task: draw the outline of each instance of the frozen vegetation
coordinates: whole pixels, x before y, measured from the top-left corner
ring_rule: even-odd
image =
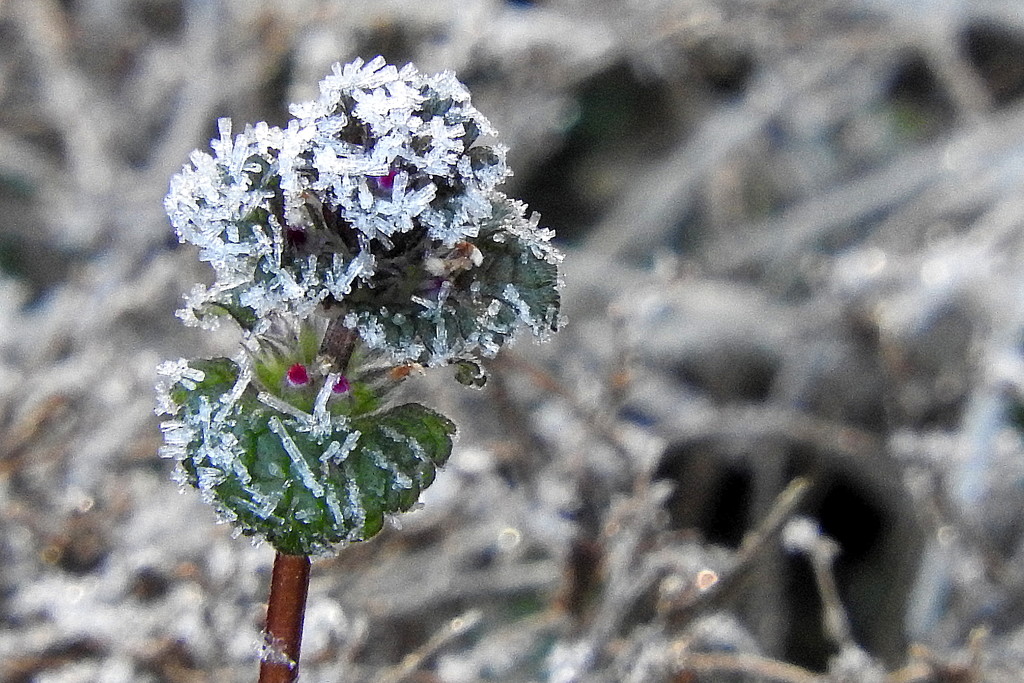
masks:
[[[169,361],[158,366],[157,413],[168,415],[160,454],[176,460],[175,479],[196,488],[236,530],[292,556],[327,555],[350,542],[368,540],[382,529],[385,515],[409,510],[451,455],[456,426],[448,418],[420,404],[392,402],[403,382],[426,366],[454,366],[458,381],[480,389],[487,381],[480,357],[492,357],[524,327],[543,340],[560,327],[560,252],[551,245],[552,232],[495,187],[509,175],[501,145],[476,143],[494,132],[451,71],[425,77],[410,63],[399,69],[380,57],[335,65],[320,83],[320,98],[289,108],[294,117],[284,129],[255,123],[233,138],[230,119],[221,118],[212,156],[199,150],[172,180],[164,204],[180,241],[199,248],[199,256],[216,272],[213,285],[193,287],[179,316],[188,324],[212,330],[226,319],[236,324],[241,346],[236,357]]]
[[[1024,27],[1018,2],[707,0],[369,3],[319,0],[10,0],[0,4],[0,580],[0,681],[47,683],[252,681],[273,549],[237,538],[200,497],[169,482],[182,448],[238,406],[264,412],[283,464],[329,515],[359,529],[357,491],[320,483],[317,468],[345,467],[358,451],[402,491],[414,491],[422,472],[389,467],[387,448],[422,463],[418,442],[395,425],[362,428],[333,408],[364,379],[277,357],[274,388],[239,353],[239,326],[196,327],[218,306],[250,332],[298,341],[328,330],[285,325],[264,329],[246,311],[298,318],[334,299],[351,303],[349,326],[410,369],[401,396],[453,418],[460,435],[437,480],[374,538],[314,563],[303,649],[303,681],[1018,681],[1024,678]],[[509,245],[466,230],[484,216],[541,262],[554,258],[545,225],[565,255],[564,329],[543,346],[522,338],[494,356],[516,320],[539,332],[553,323],[520,286],[488,288],[487,259]],[[414,224],[430,235],[413,249],[424,289],[391,288],[386,315],[363,294],[397,270],[388,259]],[[192,424],[175,423],[173,396],[155,405],[157,379],[199,387],[217,376],[216,400],[195,400]],[[358,238],[332,247],[335,259],[286,229],[331,220],[357,225]],[[246,158],[301,143],[313,149],[265,188]],[[232,466],[229,436],[204,441],[211,466],[195,473],[211,491]],[[462,118],[430,116],[407,82],[446,91]],[[334,134],[358,118],[377,142],[370,150]],[[264,493],[248,499],[248,515],[270,519],[279,501]],[[450,382],[480,383],[472,354],[493,355],[482,392]],[[467,303],[479,325],[437,323]],[[172,359],[229,358],[229,373]],[[253,212],[264,216],[247,231],[227,228]],[[186,196],[218,197],[223,215]],[[439,178],[457,178],[465,193],[449,194]],[[357,83],[369,84],[360,97],[337,96]]]

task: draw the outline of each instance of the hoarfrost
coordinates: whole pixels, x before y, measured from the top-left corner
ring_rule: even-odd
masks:
[[[225,480],[226,476],[222,469],[213,467],[197,467],[196,471],[198,488],[202,491],[212,491],[214,488]]]
[[[341,373],[334,372],[327,375],[316,396],[312,418],[308,425],[308,430],[313,438],[320,441],[333,432],[332,417],[327,408],[327,404],[332,395],[333,389],[341,377]]]
[[[279,397],[268,392],[262,391],[257,394],[257,399],[269,407],[277,411],[291,416],[300,421],[300,424],[311,424],[313,421],[313,416],[305,412]]]
[[[402,433],[390,426],[384,426],[381,430],[386,437],[397,444],[408,446],[415,457],[419,460],[425,463],[431,463],[431,461],[422,445],[415,439]]]
[[[178,384],[189,390],[194,390],[205,377],[205,373],[188,365],[188,360],[180,359],[176,361],[166,361],[160,364],[156,369],[159,379],[156,387],[157,391],[157,404],[155,411],[157,415],[176,415],[180,409],[177,403],[171,398],[170,393],[173,387]]]
[[[367,347],[391,353],[395,363],[416,362],[437,366],[478,351],[491,356],[513,331],[496,326],[495,315],[455,318],[453,310],[480,305],[483,273],[461,278],[456,290],[454,276],[484,263],[479,247],[466,243],[486,231],[496,243],[513,234],[536,258],[552,259],[555,253],[534,217],[522,218],[526,207],[495,190],[509,176],[504,145],[479,145],[478,136],[494,134],[490,123],[470,102],[469,94],[450,71],[427,77],[410,64],[398,69],[377,58],[334,67],[321,83],[319,99],[292,107],[295,118],[283,129],[262,125],[249,126],[233,137],[230,121],[222,120],[210,153],[197,152],[173,180],[165,204],[180,241],[193,243],[217,275],[212,286],[192,289],[180,314],[187,323],[212,327],[220,315],[229,314],[256,338],[265,333],[274,317],[308,318],[336,306]],[[425,308],[430,326],[393,324],[392,315],[419,316],[415,307]],[[539,335],[540,326],[519,298],[509,302]],[[469,250],[448,263],[438,254],[458,248]],[[312,428],[320,437],[327,427],[323,419]],[[389,306],[373,305],[377,289]],[[480,337],[485,329],[498,334]]]
[[[161,457],[180,459],[185,456],[187,445],[194,439],[196,432],[194,428],[182,420],[169,420],[161,423],[160,428],[163,434],[164,444],[158,451]]]
[[[320,458],[322,463],[329,463],[340,464],[344,462],[355,448],[361,435],[360,431],[353,430],[347,434],[344,442],[332,441],[322,453]]]
[[[323,498],[325,489],[313,472],[300,449],[277,416],[272,416],[267,423],[269,427],[279,438],[284,449],[291,459],[295,470],[298,474],[304,486],[317,498]]]
[[[219,423],[224,421],[230,414],[234,410],[236,402],[239,400],[251,381],[252,377],[252,371],[251,362],[248,354],[240,353],[236,360],[236,366],[239,370],[238,376],[232,388],[220,398],[221,406],[213,420]]]
[[[201,370],[191,367],[186,359],[180,359],[176,361],[167,361],[160,364],[157,368],[157,373],[162,377],[166,378],[167,383],[172,386],[180,382],[187,389],[192,390],[196,388],[196,383],[202,381],[205,377],[205,373]]]
[[[296,664],[284,651],[285,645],[282,641],[275,639],[269,632],[263,631],[261,640],[257,645],[257,654],[260,661],[275,664],[281,664],[285,665],[290,669],[294,668]]]
[[[964,672],[980,680],[1020,678],[1021,458],[1003,459],[987,425],[1003,426],[1021,394],[1001,382],[989,383],[993,345],[1020,358],[1022,102],[1015,80],[985,56],[1006,42],[1019,46],[1019,15],[1012,2],[829,3],[827,12],[803,12],[795,2],[620,2],[611,22],[603,7],[583,3],[420,3],[392,24],[406,52],[457,65],[481,81],[488,104],[508,127],[528,180],[542,170],[554,144],[564,140],[582,83],[610,84],[625,54],[646,92],[666,93],[684,106],[642,113],[594,139],[604,151],[624,150],[550,180],[571,185],[583,195],[612,187],[619,199],[591,216],[574,245],[577,284],[568,302],[582,322],[571,344],[544,351],[543,364],[570,390],[585,386],[584,409],[608,405],[599,434],[568,413],[563,431],[515,468],[520,487],[501,486],[505,457],[517,453],[522,427],[500,408],[545,411],[542,392],[514,365],[506,402],[495,406],[493,392],[468,398],[430,396],[469,418],[470,441],[497,433],[513,450],[496,453],[494,466],[465,473],[462,448],[431,492],[456,490],[411,524],[447,541],[345,557],[344,572],[321,572],[312,585],[310,608],[339,594],[373,634],[413,627],[427,638],[440,632],[438,614],[458,604],[507,602],[509,594],[543,602],[551,596],[574,540],[594,542],[605,560],[598,587],[589,594],[584,623],[533,628],[534,615],[513,621],[488,609],[480,637],[447,642],[421,665],[445,680],[545,680],[536,655],[586,637],[602,655],[578,673],[583,680],[629,680],[609,665],[622,653],[642,654],[650,644],[644,626],[660,632],[672,657],[689,635],[672,617],[651,611],[650,590],[635,599],[646,571],[703,549],[672,530],[647,530],[604,503],[610,495],[635,499],[643,483],[589,441],[603,442],[604,428],[654,431],[706,455],[700,466],[726,472],[742,466],[759,494],[748,521],[766,510],[778,453],[812,454],[842,484],[853,474],[857,491],[892,522],[860,575],[871,596],[896,595],[870,611],[857,633],[874,647],[892,648],[890,677]],[[339,23],[330,3],[258,3],[290,49],[260,52],[259,68],[232,68],[229,87],[210,91],[226,67],[252,64],[253,14],[221,2],[146,3],[181,8],[171,29],[138,15],[136,2],[4,3],[6,76],[2,205],[18,268],[0,273],[0,413],[6,434],[2,478],[5,613],[0,637],[0,676],[54,682],[148,679],[215,671],[221,681],[252,675],[253,604],[264,599],[271,549],[228,542],[224,529],[207,530],[197,496],[178,496],[169,485],[166,498],[146,488],[174,461],[142,467],[133,455],[149,441],[150,354],[219,353],[217,342],[143,323],[157,310],[186,307],[194,325],[215,326],[219,317],[200,298],[236,303],[247,270],[200,292],[193,305],[172,300],[190,269],[183,253],[161,243],[163,225],[137,201],[163,193],[166,156],[192,142],[209,110],[254,111],[270,68],[293,93],[324,50],[379,44],[385,10],[348,13]],[[633,391],[644,394],[642,409],[593,402],[618,350],[618,329],[611,329],[606,297],[618,297],[626,312],[638,293],[654,294],[663,320],[678,287],[684,308],[666,335],[628,315]],[[344,626],[324,637],[322,659],[313,650],[303,668],[309,680],[331,680],[354,668],[367,680],[394,675],[406,654],[389,639],[368,641]],[[969,529],[938,557],[916,553],[922,537],[935,537],[928,514],[956,492],[966,454],[980,453],[985,492],[971,511]],[[716,601],[766,636],[764,653],[778,655],[783,634],[762,627],[786,616],[791,575],[777,560],[752,599]],[[336,105],[313,100],[302,135],[338,139],[336,153],[350,168],[337,173],[387,173],[395,149],[352,155],[339,138],[352,119]],[[96,524],[109,555],[82,576],[50,562],[64,524]],[[487,549],[483,525],[534,519],[528,557],[503,557],[485,567],[461,561]],[[523,493],[553,482],[580,494],[599,529],[617,532],[588,537],[584,516],[556,516],[555,504]],[[771,397],[730,388],[731,376],[758,376],[764,366],[720,362],[730,345],[766,354],[772,379]],[[417,158],[397,163],[408,173],[446,174],[460,150],[431,131],[435,144]],[[931,613],[907,633],[894,605],[920,600],[900,575],[916,563]],[[170,592],[141,600],[133,588],[140,556],[163,574]],[[82,517],[66,518],[67,486],[89,479],[98,505]],[[681,61],[698,69],[721,64],[718,48],[725,48],[728,93],[719,78],[689,78],[686,93],[671,66]],[[896,462],[895,477],[874,463],[890,464],[890,439],[896,431],[914,437],[916,459]],[[838,273],[837,261],[850,251],[881,249],[886,263]],[[433,42],[439,28],[482,24],[488,39]],[[658,281],[636,266],[666,249],[679,255]],[[956,570],[976,551],[993,571],[981,584]],[[311,206],[278,218],[282,229],[314,231]],[[280,194],[310,190],[309,159]],[[465,338],[490,353],[498,346],[483,326]],[[952,277],[935,286],[934,256],[971,256],[942,263]],[[222,237],[229,245],[248,238],[245,227],[229,221]],[[118,395],[98,390],[106,376],[124,377],[127,390]],[[720,323],[736,314],[746,319],[745,334],[730,336]],[[900,470],[928,485],[901,497]],[[997,624],[990,635],[960,645],[977,624]],[[291,303],[301,317],[321,308],[315,297]],[[233,145],[241,122],[211,135]],[[917,641],[928,647],[923,660],[903,645]],[[970,350],[963,355],[952,341],[964,330]],[[961,514],[935,521],[961,529]],[[128,53],[111,35],[132,35]],[[91,535],[72,532],[70,551]],[[587,444],[572,443],[567,433],[586,433]],[[743,21],[718,21],[743,7]],[[419,114],[427,125],[459,126]],[[448,675],[441,661],[458,662],[457,674]],[[1019,49],[1008,58],[1010,73],[1019,65]],[[817,632],[816,617],[796,625]],[[643,533],[636,553],[622,551]]]
[[[358,486],[355,481],[354,477],[348,476],[346,482],[346,500],[343,506],[346,518],[350,521],[352,528],[350,535],[350,540],[359,540],[362,528],[365,523],[366,513],[360,499],[361,493]]]
[[[391,475],[391,479],[399,489],[410,489],[413,485],[412,479],[407,475],[398,470],[394,461],[386,456],[378,449],[367,449],[366,452],[377,467],[387,472]]]
[[[284,491],[279,489],[267,491],[253,487],[246,488],[246,493],[250,494],[248,498],[236,497],[235,499],[238,503],[246,508],[259,518],[264,520],[269,519],[284,495]]]
[[[537,321],[530,310],[529,306],[523,299],[515,285],[510,283],[505,286],[502,294],[503,298],[515,309],[521,321],[533,328],[538,326]]]
[[[334,255],[332,268],[327,271],[325,282],[329,293],[340,301],[351,292],[352,286],[357,278],[367,279],[373,274],[375,267],[375,258],[371,252],[365,249],[360,251],[347,265],[339,255]]]

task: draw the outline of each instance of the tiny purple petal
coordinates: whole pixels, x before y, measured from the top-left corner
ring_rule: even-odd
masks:
[[[350,384],[345,376],[340,376],[332,388],[333,393],[337,394],[341,394],[346,393],[350,390]]]
[[[376,182],[379,189],[389,192],[393,189],[395,179],[398,172],[398,168],[393,168],[385,175],[375,177]]]

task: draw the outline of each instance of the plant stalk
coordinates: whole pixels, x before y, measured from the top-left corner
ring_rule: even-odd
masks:
[[[260,670],[259,683],[292,683],[297,680],[302,630],[309,583],[310,561],[306,555],[289,555],[278,552],[274,560],[267,614],[265,636],[269,647],[262,657]]]
[[[320,348],[320,353],[329,359],[333,371],[342,373],[346,372],[358,339],[358,333],[345,327],[340,318],[334,318],[329,325]]]

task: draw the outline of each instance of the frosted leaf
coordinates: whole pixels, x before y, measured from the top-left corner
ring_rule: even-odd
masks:
[[[377,403],[333,394],[341,373],[328,372],[302,386],[289,388],[281,382],[283,396],[252,386],[266,380],[266,371],[257,360],[249,380],[241,362],[220,359],[194,362],[188,366],[205,374],[190,392],[180,383],[173,385],[168,394],[180,401],[178,415],[164,423],[165,449],[179,461],[177,480],[195,487],[222,519],[248,535],[266,538],[280,550],[295,554],[325,554],[341,543],[369,538],[380,530],[385,515],[409,509],[449,455],[454,426],[444,418],[420,406],[410,405],[374,412]],[[360,410],[352,417],[334,410]],[[309,412],[293,404],[293,400],[307,407]],[[353,382],[363,376],[354,370]],[[288,370],[284,360],[281,372]]]
[[[323,81],[319,102],[297,106],[292,112],[303,116],[304,125],[315,119],[317,132],[301,150],[315,161],[316,178],[310,177],[300,184],[326,191],[325,202],[367,237],[375,239],[416,228],[415,220],[435,197],[439,183],[449,186],[454,180],[471,195],[484,195],[507,176],[503,150],[474,155],[480,158],[494,158],[494,171],[478,174],[466,151],[481,131],[490,131],[490,124],[469,103],[468,94],[450,74],[438,79],[425,77],[409,64],[399,71],[376,59],[363,67],[359,61],[336,69]],[[453,209],[432,211],[430,222],[438,232],[452,232],[451,223],[464,223],[463,216],[483,214],[458,208],[461,198],[455,194],[449,201]],[[405,167],[397,169],[399,180],[390,187],[383,187],[372,179],[384,177],[400,159]],[[301,164],[292,159],[282,161],[282,167],[301,168]],[[390,197],[377,196],[377,189],[389,190]],[[295,146],[287,146],[281,154],[292,154]],[[486,202],[476,201],[477,208],[486,211]],[[470,234],[455,228],[453,234]],[[286,205],[295,200],[286,196]]]
[[[291,107],[295,118],[284,130],[258,123],[233,136],[229,120],[219,122],[219,137],[211,142],[211,153],[193,152],[191,165],[174,177],[165,204],[180,239],[198,246],[201,259],[213,265],[216,277],[211,287],[193,289],[180,316],[190,324],[210,325],[225,314],[259,337],[276,315],[304,318],[324,313],[323,306],[338,307],[370,348],[392,351],[395,362],[424,362],[437,366],[477,352],[487,356],[514,335],[515,321],[503,311],[494,311],[490,302],[504,297],[507,283],[524,292],[542,287],[543,308],[526,295],[507,301],[514,316],[538,334],[558,325],[557,275],[524,282],[522,273],[532,278],[536,260],[555,266],[561,257],[550,245],[550,232],[539,228],[535,217],[524,219],[525,207],[504,197],[494,189],[508,176],[505,146],[479,144],[480,137],[495,134],[488,120],[471,105],[469,94],[451,72],[425,76],[410,64],[399,69],[379,58],[335,66],[321,84],[319,99]],[[467,277],[442,254],[468,243],[473,240],[470,265],[485,270]],[[415,306],[431,307],[428,325],[401,324],[392,329],[379,312],[416,316]],[[504,266],[487,268],[484,242],[505,247]],[[452,297],[438,296],[434,287],[455,289]]]

